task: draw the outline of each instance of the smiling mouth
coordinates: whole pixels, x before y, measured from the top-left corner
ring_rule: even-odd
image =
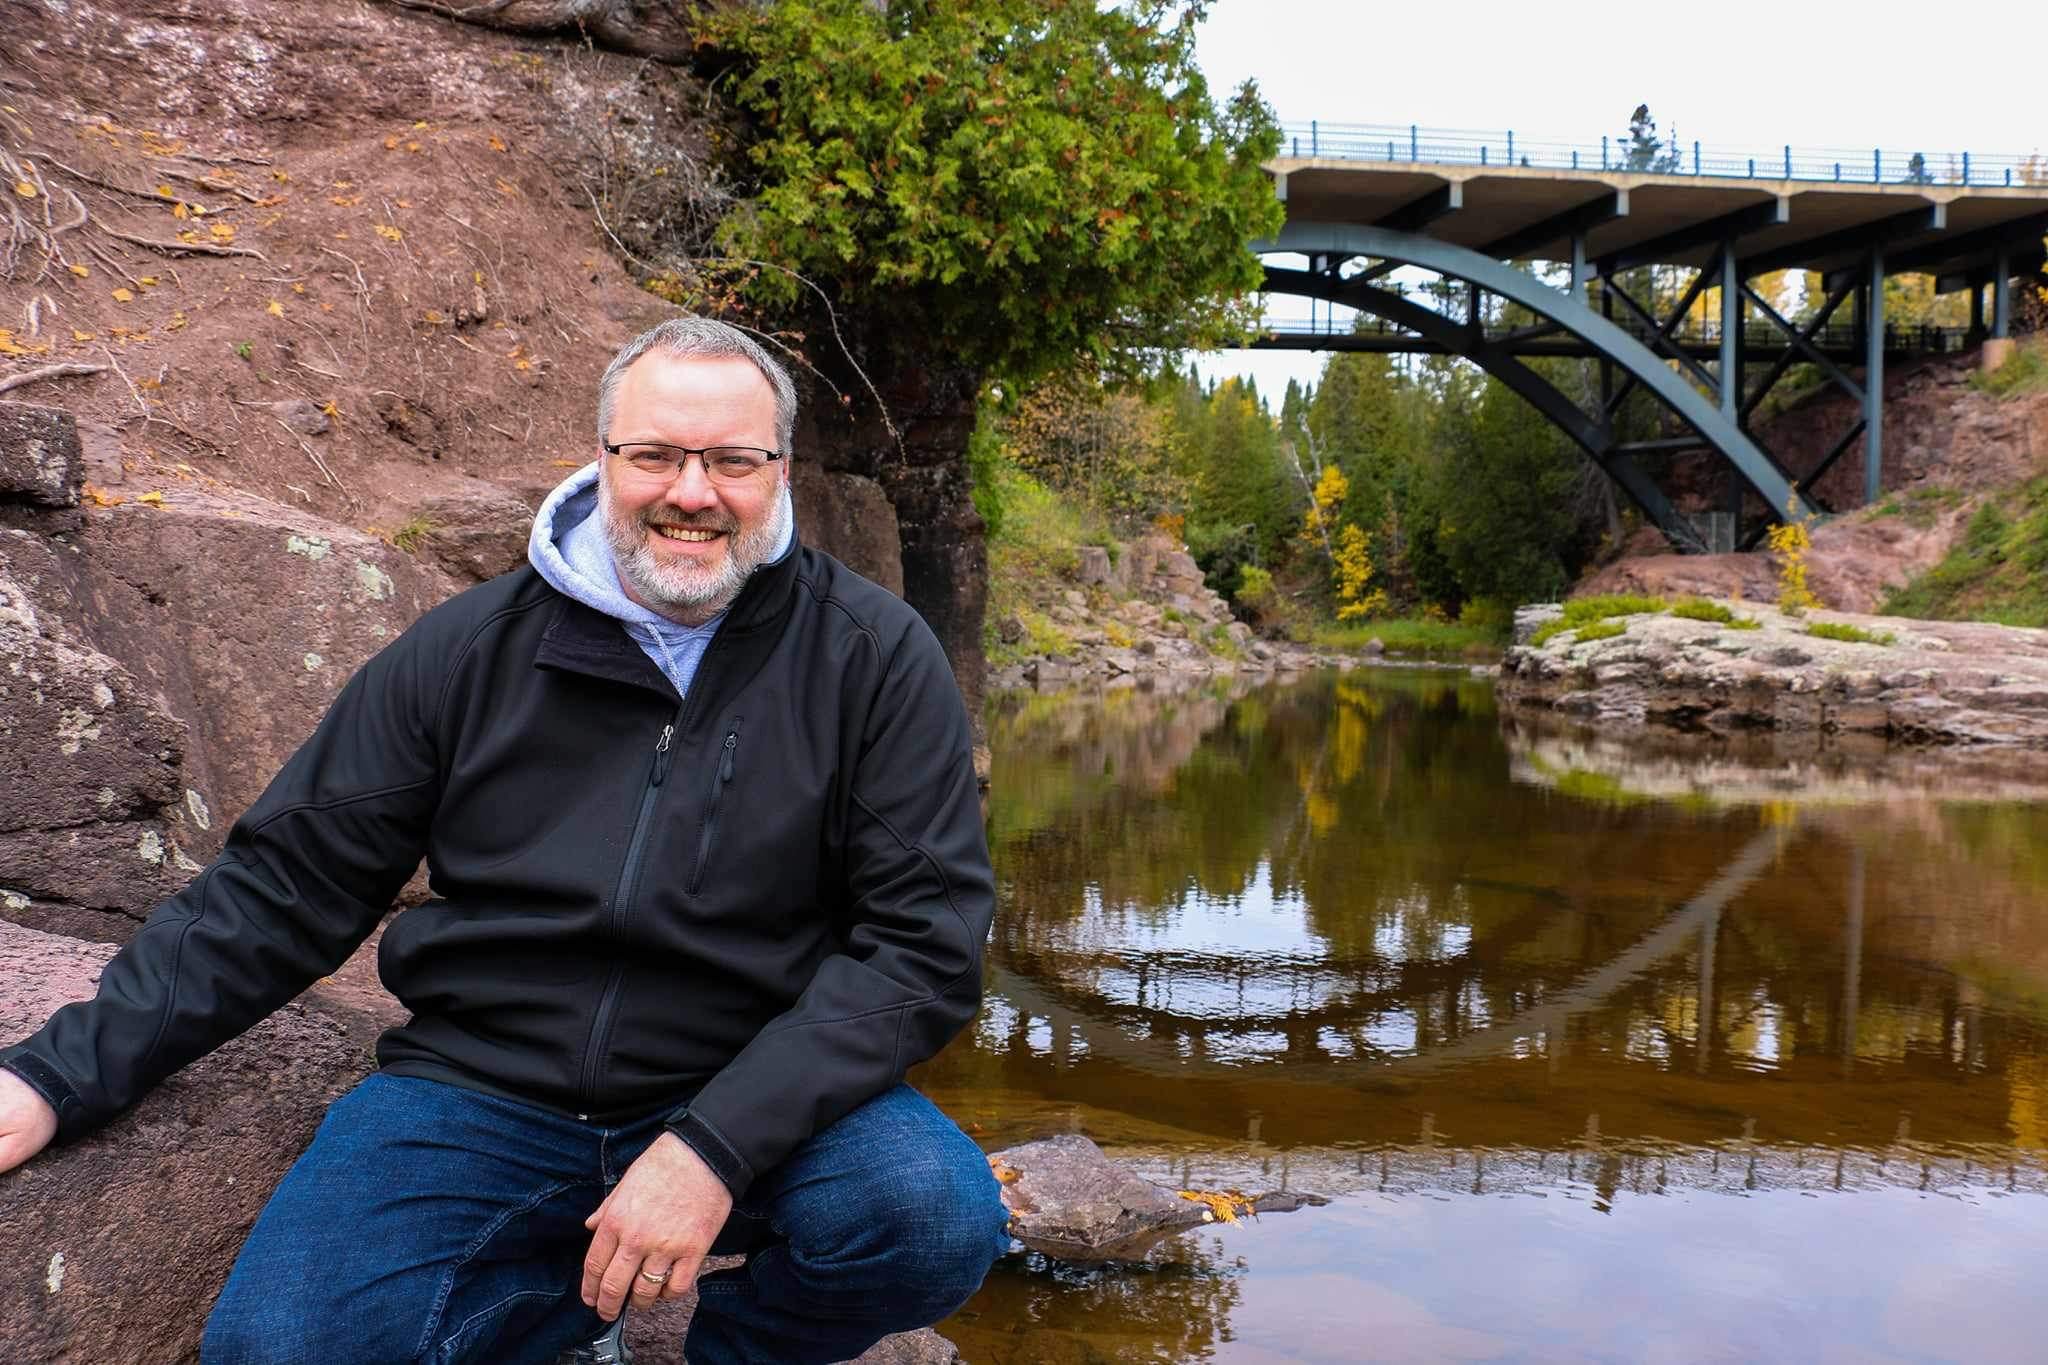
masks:
[[[691,543],[700,543],[712,540],[724,533],[715,530],[655,525],[651,529],[664,538]]]

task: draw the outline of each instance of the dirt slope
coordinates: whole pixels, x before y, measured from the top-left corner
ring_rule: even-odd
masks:
[[[656,137],[687,153],[698,133],[678,111],[691,96],[688,78],[656,65],[488,32],[399,8],[340,0],[66,0],[0,0],[10,44],[0,63],[4,141],[31,195],[7,195],[32,228],[14,278],[0,285],[0,379],[54,362],[101,364],[103,372],[17,387],[8,397],[64,405],[103,427],[128,470],[97,472],[136,489],[180,473],[211,478],[360,527],[402,527],[423,497],[475,478],[536,492],[588,457],[592,384],[617,343],[664,312],[606,252],[589,196]],[[31,264],[53,240],[57,256],[38,278]]]

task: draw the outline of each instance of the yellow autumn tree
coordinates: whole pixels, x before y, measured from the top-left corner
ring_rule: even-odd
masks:
[[[1809,529],[1811,515],[1800,515],[1796,490],[1787,502],[1787,519],[1767,531],[1768,549],[1777,567],[1780,587],[1778,606],[1788,614],[1796,617],[1821,604],[1808,585],[1807,557],[1812,545]]]

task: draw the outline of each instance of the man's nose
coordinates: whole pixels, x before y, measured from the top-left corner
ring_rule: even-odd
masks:
[[[664,499],[668,504],[687,510],[703,510],[718,504],[718,495],[709,477],[702,455],[691,455],[685,459],[680,471],[670,484]]]

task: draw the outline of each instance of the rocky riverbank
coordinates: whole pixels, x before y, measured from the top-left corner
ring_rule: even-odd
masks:
[[[1601,626],[1619,631],[1600,639],[1601,630],[1564,629],[1537,643],[1544,627],[1563,615],[1560,605],[1525,607],[1517,613],[1514,642],[1499,667],[1497,690],[1503,704],[1606,724],[1644,724],[1719,732],[1756,730],[1873,736],[1893,742],[2048,747],[2048,631],[1970,622],[1932,622],[1818,611],[1801,618],[1740,600],[1715,603],[1747,627],[1655,611],[1613,618]],[[1827,638],[1814,628],[1844,627],[1866,639]]]
[[[1036,606],[1011,612],[996,623],[997,647],[991,651],[990,688],[1053,690],[1086,684],[1127,684],[1148,680],[1297,673],[1320,667],[1347,667],[1355,658],[1289,642],[1258,638],[1206,584],[1194,558],[1177,543],[1156,532],[1111,550],[1094,544],[1080,547],[1073,579],[1042,586]]]

